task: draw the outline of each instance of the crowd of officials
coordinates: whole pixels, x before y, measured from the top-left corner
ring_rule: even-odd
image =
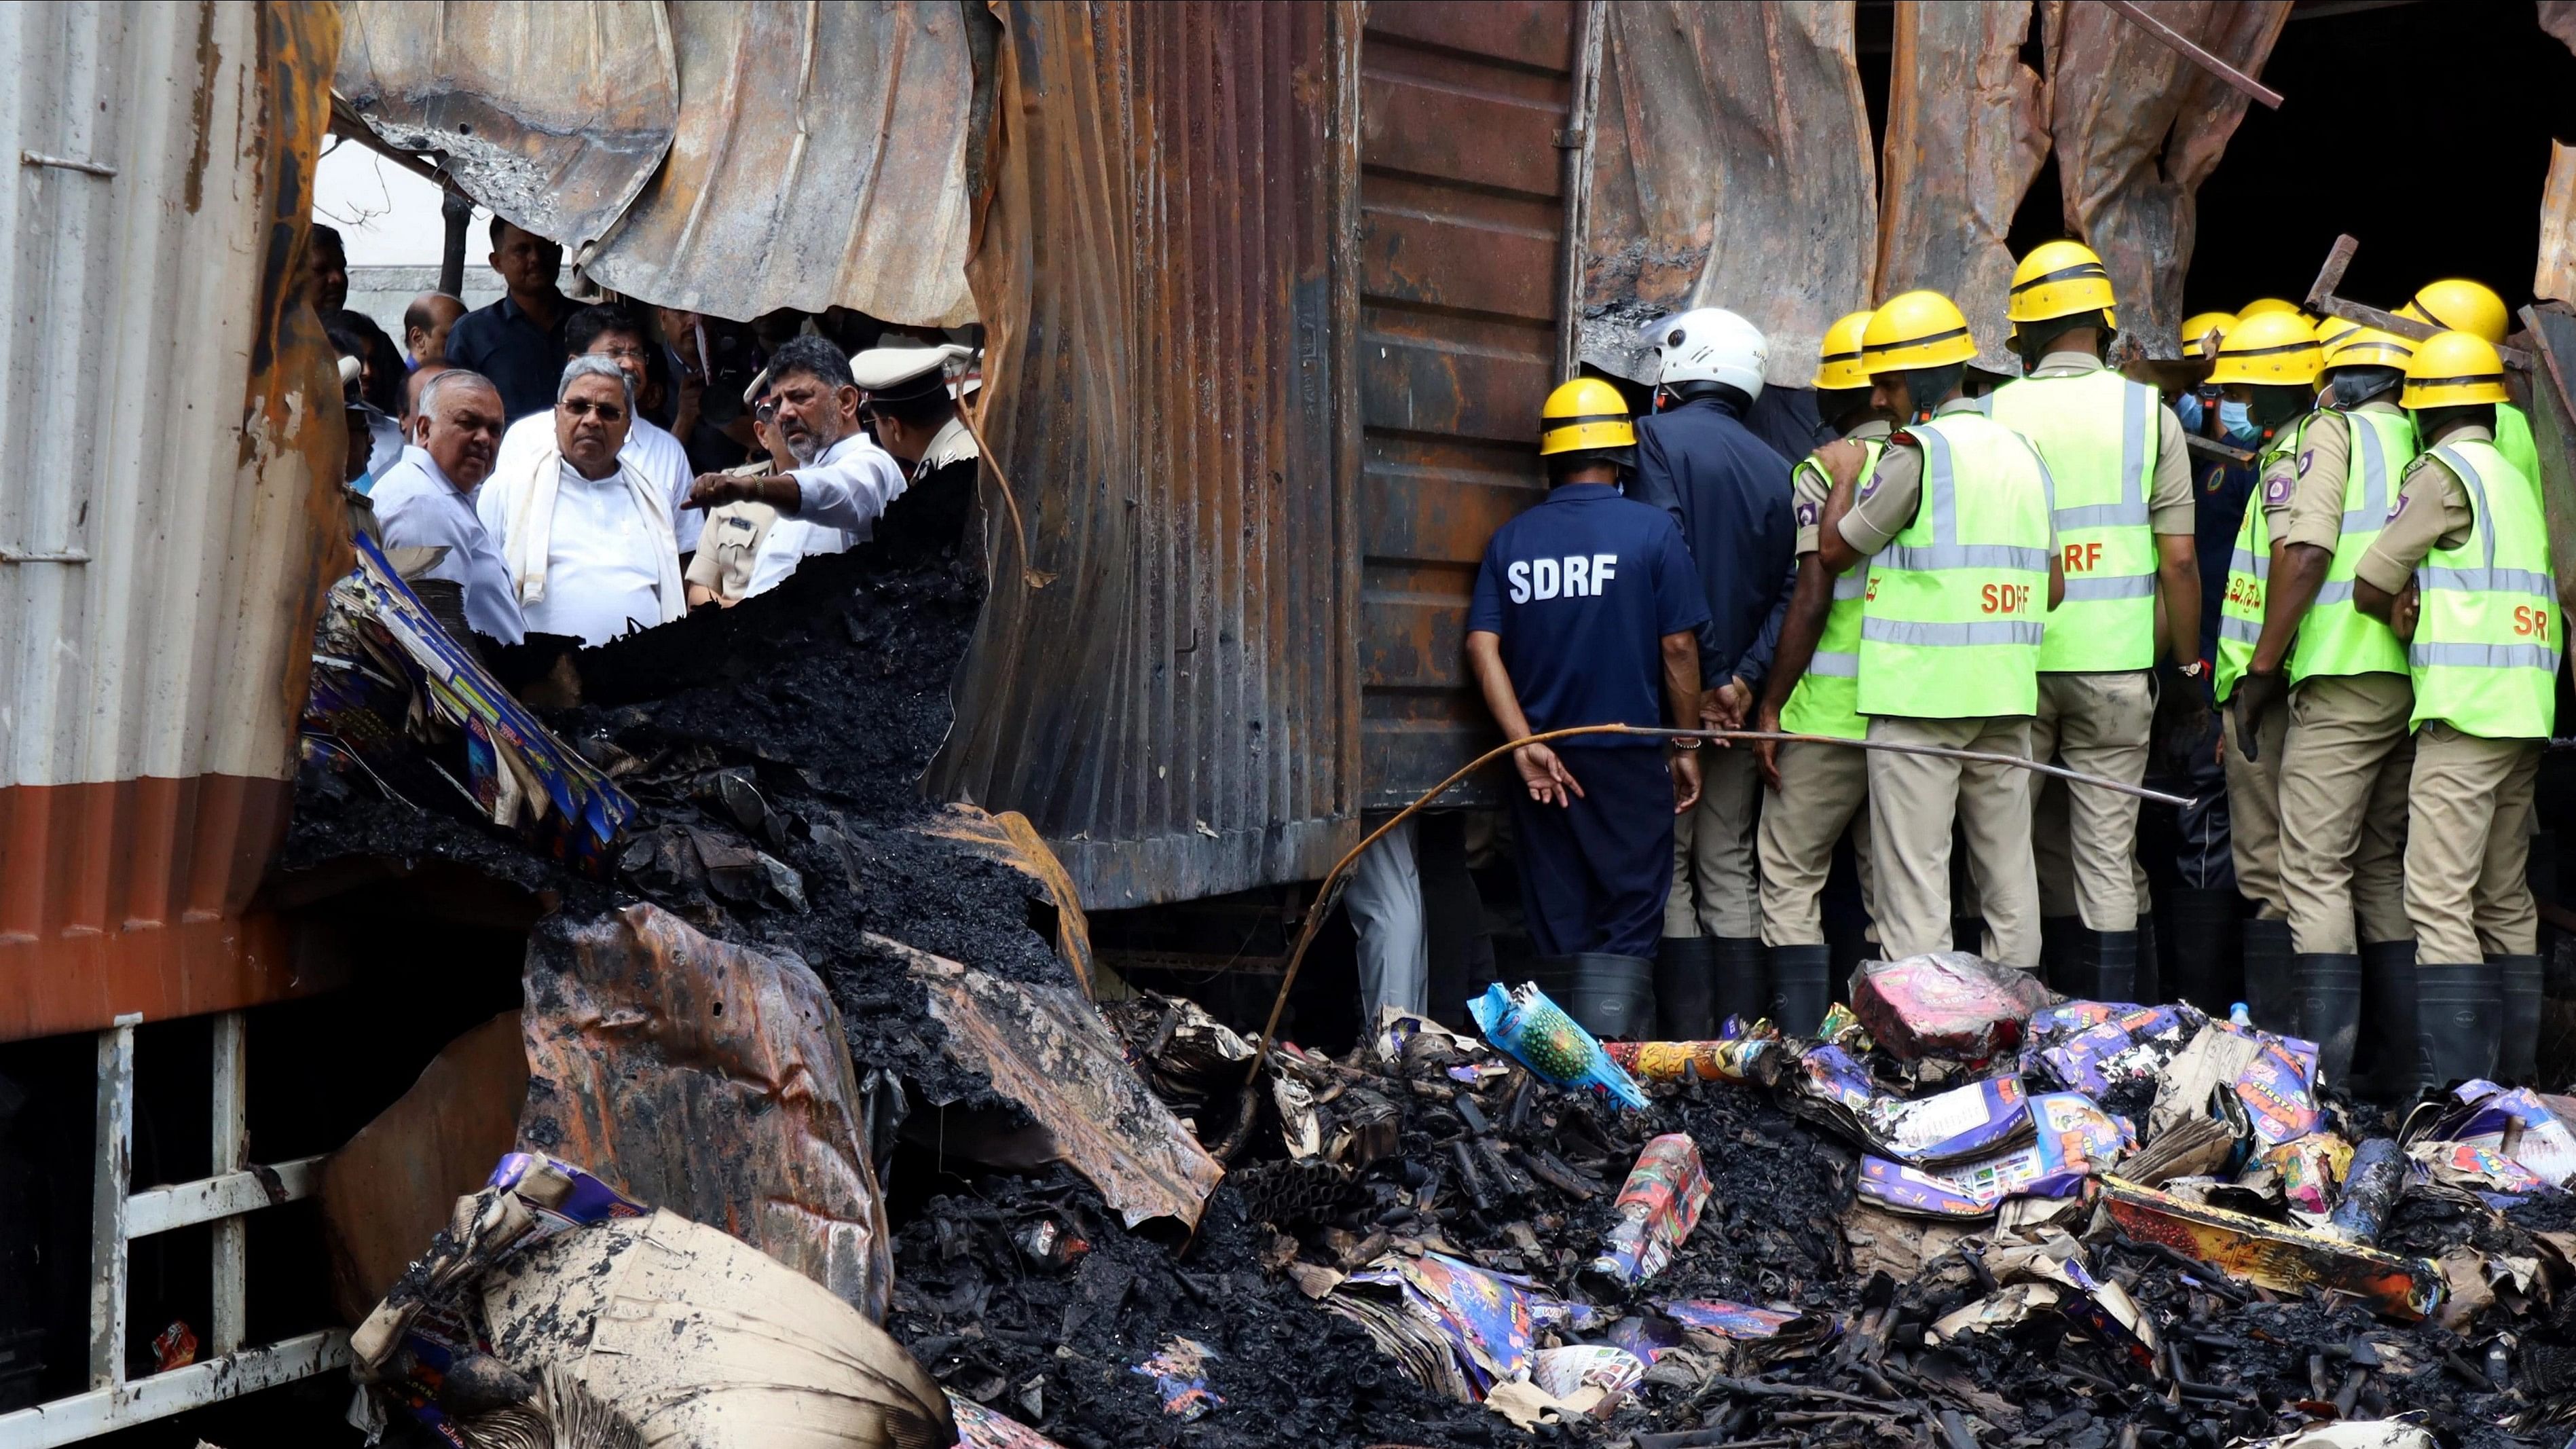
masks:
[[[2324,1076],[2392,1099],[2471,1077],[2529,1078],[2541,994],[2535,905],[2525,876],[2538,760],[2552,730],[2561,642],[2530,426],[2505,387],[2505,304],[2474,281],[2433,282],[2399,314],[2433,333],[2405,337],[2267,300],[2184,324],[2192,368],[2146,383],[2106,365],[2121,322],[2101,259],[2077,242],[2048,242],[2021,260],[2002,322],[2023,377],[1982,374],[1972,322],[1944,295],[1909,291],[1829,328],[1812,374],[1823,442],[1793,459],[1762,424],[1768,341],[1737,314],[1704,308],[1656,323],[1654,404],[1640,417],[1610,381],[1580,378],[1549,395],[1539,429],[1550,494],[1496,532],[1476,580],[1465,649],[1482,694],[1507,738],[1613,726],[1519,745],[1513,820],[1531,946],[1564,972],[1650,970],[1663,1035],[1703,1037],[1730,1014],[1812,1031],[1834,993],[1819,902],[1838,843],[1850,832],[1875,955],[1950,950],[1954,919],[1983,923],[1961,948],[2038,972],[2070,996],[2115,1001],[2176,997],[2317,1043]],[[2242,955],[2187,949],[2159,986],[2138,833],[2142,782],[2158,748],[2183,763],[2185,882],[2242,914]],[[1655,730],[1754,731],[1784,739],[1672,738]]]
[[[937,333],[888,327],[840,308],[815,317],[786,311],[743,325],[680,310],[573,301],[560,290],[561,247],[495,218],[489,260],[505,292],[480,309],[434,291],[409,304],[399,346],[365,315],[347,309],[348,271],[338,233],[317,224],[309,250],[311,298],[339,355],[351,438],[345,476],[361,521],[451,627],[503,646],[546,635],[593,647],[704,607],[729,607],[779,584],[807,558],[897,536],[955,543],[971,511],[978,453],[957,401],[973,352]]]

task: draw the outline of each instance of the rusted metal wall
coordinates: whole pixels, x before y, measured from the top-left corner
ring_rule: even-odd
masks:
[[[1883,169],[1881,224],[1873,301],[1921,287],[1941,291],[1962,306],[1980,345],[1977,365],[2005,375],[2017,375],[2018,365],[2002,345],[2007,325],[2002,321],[2015,260],[2005,242],[2017,209],[2049,153],[2047,86],[2019,55],[2033,20],[2030,0],[1994,0],[1980,4],[1920,3],[1897,3]]]
[[[1854,7],[1839,0],[1789,0],[1760,4],[1698,4],[1680,0],[1628,0],[1608,7],[1610,30],[1596,141],[1584,357],[1607,370],[1636,377],[1637,327],[1661,314],[1696,306],[1725,306],[1747,317],[1770,338],[1769,381],[1802,388],[1810,379],[1821,334],[1834,318],[1867,302],[1877,244],[1877,194],[1872,136],[1854,54]]]
[[[2216,165],[2250,100],[2106,5],[2044,0],[2042,7],[2051,96],[2050,130],[2056,151],[2067,226],[2102,256],[2119,298],[2124,350],[2142,346],[2150,357],[2178,358],[2183,284],[2194,242],[2196,189]],[[2153,7],[2155,18],[2241,72],[2257,75],[2290,14],[2290,0],[2168,0]]]
[[[1494,529],[1544,492],[1534,452],[1535,418],[1553,377],[1563,182],[1556,137],[1567,123],[1575,7],[1557,0],[1455,6],[1414,0],[1372,0],[1360,46],[1358,434],[1362,457],[1358,496],[1363,802],[1377,808],[1407,803],[1495,740],[1493,724],[1469,684],[1463,658],[1464,616],[1476,566]]]
[[[989,333],[983,430],[1027,517],[1027,563],[1049,579],[1031,588],[1000,499],[987,492],[992,592],[955,690],[956,725],[929,778],[934,794],[1023,812],[1048,836],[1092,908],[1119,908],[1320,875],[1352,833],[1356,778],[1355,605],[1346,468],[1335,441],[1342,335],[1334,304],[1335,146],[1348,133],[1347,67],[1336,63],[1344,6],[1029,4],[1004,5],[985,208],[969,275]]]
[[[11,401],[0,418],[0,771],[0,1040],[106,1026],[121,1011],[153,1018],[230,1008],[329,983],[295,977],[278,923],[246,911],[285,814],[314,621],[326,584],[349,566],[337,485],[345,441],[332,356],[303,289],[311,178],[325,125],[339,20],[330,5],[185,3],[27,5],[0,10],[0,59],[13,78],[0,152],[18,158],[0,204],[7,245],[0,341]]]

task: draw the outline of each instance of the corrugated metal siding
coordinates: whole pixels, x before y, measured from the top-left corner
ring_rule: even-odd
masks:
[[[1051,840],[1092,908],[1137,905],[1320,875],[1354,827],[1352,607],[1346,478],[1335,431],[1342,339],[1333,302],[1334,166],[1349,92],[1334,53],[1349,7],[1107,3],[1006,5],[989,162],[993,188],[968,273],[988,327],[986,434],[1028,514],[1030,559],[1053,581],[1025,588],[1006,515],[988,491],[993,591],[956,689],[957,726],[930,777],[935,793],[1026,813]]]
[[[1554,0],[1460,6],[1411,0],[1372,0],[1362,41],[1359,414],[1363,461],[1358,503],[1363,599],[1359,629],[1363,803],[1374,808],[1406,804],[1497,739],[1464,671],[1464,616],[1476,566],[1494,529],[1544,492],[1534,451],[1535,419],[1552,380],[1562,213],[1559,133],[1565,126],[1573,60],[1574,6]]]
[[[21,161],[0,196],[0,227],[10,239],[0,337],[10,400],[0,422],[0,1039],[101,1025],[118,1010],[160,1015],[221,1008],[288,991],[290,971],[276,926],[242,918],[283,818],[313,622],[327,580],[347,566],[336,471],[344,439],[329,351],[302,293],[303,242],[338,24],[331,6],[176,3],[16,5],[0,13],[0,156],[53,158],[111,171]]]

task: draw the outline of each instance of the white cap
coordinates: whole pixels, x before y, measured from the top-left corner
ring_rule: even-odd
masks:
[[[900,402],[947,391],[946,370],[949,364],[974,358],[974,349],[954,343],[935,346],[881,347],[862,350],[850,358],[853,381],[873,399]]]
[[[1763,389],[1768,340],[1753,324],[1733,312],[1717,308],[1697,308],[1660,321],[1648,329],[1648,337],[1660,353],[1656,381],[1661,387],[1696,381],[1718,382],[1738,389],[1757,400]]]

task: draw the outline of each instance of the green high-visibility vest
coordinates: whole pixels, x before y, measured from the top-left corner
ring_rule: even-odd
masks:
[[[1870,561],[1864,558],[1834,579],[1832,601],[1806,672],[1799,679],[1781,713],[1781,725],[1786,731],[1854,739],[1866,738],[1866,725],[1858,710],[1858,684],[1863,596],[1869,579]],[[1865,488],[1885,447],[1884,439],[1855,439],[1865,454],[1857,486]],[[1801,460],[1793,472],[1806,471],[1830,486],[1830,480],[1812,456]]]
[[[2429,453],[2456,473],[2468,495],[2473,516],[2470,536],[2458,547],[2432,549],[2415,573],[2421,608],[2407,655],[2414,688],[2413,725],[2437,718],[2470,735],[2493,739],[2541,739],[2552,734],[2560,631],[2544,513],[2536,480],[2520,470],[2498,446],[2475,440],[2436,445]]]
[[[2512,403],[2495,404],[2495,432],[2494,445],[2523,476],[2536,482],[2541,476],[2529,415]]]
[[[2045,465],[2025,438],[1975,411],[1948,412],[1895,436],[1916,440],[1922,451],[1923,485],[1915,516],[1872,560],[1864,594],[1859,651],[1858,707],[1862,714],[1926,718],[1985,718],[2034,714],[2048,589],[2051,487]]]
[[[2072,376],[2016,379],[1989,395],[1981,405],[1986,414],[2029,439],[2044,461],[2055,488],[2054,518],[2065,580],[2062,603],[2047,618],[2039,666],[2042,672],[2139,671],[2153,666],[2156,551],[2149,525],[2149,486],[2158,458],[2160,402],[2156,391],[2106,368]]]
[[[2384,524],[2404,470],[2418,451],[2412,423],[2407,414],[2374,410],[2340,412],[2347,422],[2351,448],[2339,536],[2324,582],[2302,622],[2287,668],[2292,686],[2315,676],[2347,677],[2373,673],[2407,673],[2405,650],[2387,624],[2361,612],[2351,603],[2356,566]]]
[[[2270,540],[2261,486],[2249,493],[2231,554],[2225,594],[2222,599],[2216,646],[2214,697],[2222,703],[2229,698],[2234,684],[2247,670],[2261,634],[2270,566]],[[2256,465],[2258,480],[2282,456],[2294,456],[2305,433],[2305,418],[2300,423],[2276,437],[2261,451]]]

